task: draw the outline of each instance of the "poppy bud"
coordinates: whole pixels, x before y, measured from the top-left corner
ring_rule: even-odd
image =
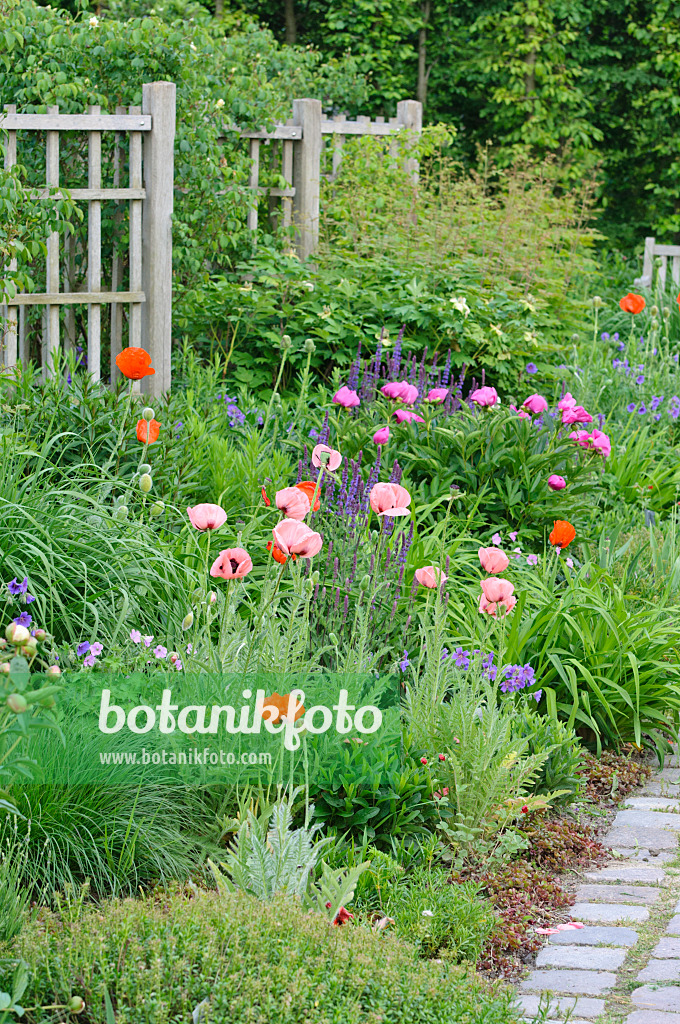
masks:
[[[316,570],[311,574],[311,579],[314,585],[318,584],[320,579],[320,574],[318,570]]]
[[[121,521],[127,519],[128,513],[128,506],[124,505],[120,505],[111,513],[116,520]]]
[[[203,595],[201,589],[197,588],[192,595],[192,602],[196,604],[201,602]]]
[[[359,584],[360,590],[365,592],[369,588],[371,580],[370,581],[370,577],[367,573],[366,575],[364,575]]]
[[[79,1014],[83,1012],[85,1008],[85,1001],[79,996],[72,996],[67,1005],[68,1012],[72,1014]]]
[[[150,474],[152,469],[151,465],[146,463],[142,463],[138,468],[138,472],[141,474]]]
[[[143,473],[140,478],[139,483],[140,490],[145,494],[149,493],[152,488],[152,477],[147,473]]]
[[[663,312],[663,316],[665,320],[666,320],[670,319],[671,315],[671,309],[668,307],[664,307]]]
[[[183,620],[181,625],[183,630],[189,629],[193,624],[194,619],[194,615],[192,611],[189,611],[185,616]]]
[[[142,418],[148,422],[151,422],[154,418],[154,410],[149,407],[144,407],[142,414]]]
[[[45,629],[39,628],[34,631],[34,636],[37,641],[42,642],[45,640],[47,635]]]
[[[22,654],[28,657],[33,657],[37,653],[38,643],[35,637],[30,636],[21,648]]]
[[[61,677],[61,670],[59,666],[55,665],[50,665],[47,670],[45,674],[48,679],[57,679]]]
[[[211,606],[215,604],[217,600],[217,593],[211,590],[208,594],[207,599],[208,604]]]
[[[338,638],[336,634],[332,632],[329,635],[329,639],[332,645],[337,647],[338,643]]]
[[[292,344],[292,340],[290,336],[286,334],[284,334],[281,339],[280,345],[282,350],[286,351],[290,348]]]
[[[16,693],[9,695],[6,702],[10,710],[16,714],[19,714],[26,711],[28,707],[28,703],[23,695]]]
[[[150,515],[152,518],[156,518],[160,517],[163,513],[165,507],[163,501],[157,501],[150,507]]]
[[[579,334],[577,333],[573,333],[571,337],[571,339],[573,342],[577,342],[579,339]]]
[[[657,317],[659,313],[659,309],[656,305],[652,305],[650,308],[650,313],[653,317]]]
[[[303,345],[303,349],[306,354],[313,354],[316,350],[316,346],[314,342],[311,338],[307,338]]]
[[[600,309],[603,305],[603,300],[599,295],[595,295],[591,301],[594,309]]]
[[[651,321],[651,328],[652,330],[656,330],[658,329],[660,325],[658,319],[657,319],[653,317]]]
[[[7,641],[17,646],[19,646],[26,642],[30,637],[30,633],[26,627],[14,623],[11,623],[6,629],[5,634]]]

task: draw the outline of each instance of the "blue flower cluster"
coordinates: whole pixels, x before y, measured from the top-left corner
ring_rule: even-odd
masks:
[[[516,692],[528,686],[532,685],[535,681],[535,672],[529,663],[522,665],[506,665],[503,670],[504,677],[501,681],[500,686],[501,691],[505,693],[510,692]]]

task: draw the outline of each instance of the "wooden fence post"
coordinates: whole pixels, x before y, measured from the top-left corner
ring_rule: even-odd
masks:
[[[142,327],[142,345],[151,355],[155,374],[144,378],[142,382],[142,391],[157,397],[167,392],[171,384],[172,278],[172,218],[173,206],[176,87],[173,82],[144,83],[142,95],[142,113],[152,115],[152,129],[144,135],[144,180],[146,195],[143,205],[143,281],[145,296]]]
[[[0,321],[0,370],[4,365],[8,368],[14,367],[17,361],[17,331],[18,307],[10,304],[3,307],[6,315],[6,323],[5,327]],[[17,152],[16,143],[16,132],[10,130],[7,134],[4,163],[5,169],[10,170],[16,163]],[[10,272],[17,270],[17,260],[11,260],[8,268]],[[16,105],[6,105],[4,109],[8,113],[16,113]],[[0,319],[4,312],[0,309]]]
[[[418,101],[407,100],[398,102],[397,111],[397,123],[410,135],[420,135],[422,131],[422,104]],[[404,164],[404,170],[411,177],[414,184],[418,184],[419,166],[417,158],[409,157]]]
[[[304,260],[312,254],[318,247],[322,135],[321,130],[321,101],[313,99],[294,99],[293,104],[293,123],[302,127],[302,139],[295,145],[294,170],[294,184],[295,192],[293,210],[293,218],[296,231],[296,248],[300,259]]]

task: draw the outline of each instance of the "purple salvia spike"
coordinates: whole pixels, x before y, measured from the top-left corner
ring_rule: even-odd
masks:
[[[405,329],[405,324],[403,324],[399,331],[395,345],[391,366],[391,376],[396,379],[400,369],[403,337]]]
[[[442,382],[443,386],[448,386],[451,367],[451,349],[449,348],[444,368],[442,375]]]
[[[317,583],[314,590],[313,599],[316,603],[318,599],[319,590],[320,586],[320,583]]]
[[[337,579],[339,568],[339,560],[337,556],[334,558],[333,581],[334,585]]]
[[[449,572],[450,562],[450,557],[451,556],[447,555],[445,561],[445,573],[448,577]]]
[[[329,421],[329,415],[328,410],[325,415],[322,427],[319,436],[319,443],[327,444],[330,432]]]
[[[483,367],[482,372],[482,381],[481,386],[484,387],[485,385],[485,370]]]
[[[324,585],[321,592],[321,602],[325,601],[327,590],[326,586]]]
[[[343,625],[345,624],[348,615],[349,605],[349,599],[348,595],[345,595],[343,606]]]
[[[384,572],[387,573],[389,566],[392,554],[392,549],[388,546],[386,551],[384,568]]]
[[[298,460],[298,470],[296,483],[301,483],[303,476],[303,465],[302,460]]]
[[[335,590],[334,606],[334,610],[336,610],[337,612],[339,606],[340,590],[339,585]]]

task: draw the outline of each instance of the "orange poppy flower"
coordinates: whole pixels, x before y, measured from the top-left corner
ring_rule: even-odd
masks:
[[[161,423],[154,419],[149,422],[141,418],[137,423],[136,430],[137,439],[142,443],[146,443],[148,434],[148,443],[153,443],[158,440]]]
[[[266,545],[267,550],[271,551],[273,559],[280,564],[285,564],[287,560],[287,556],[285,556],[281,550],[270,541]],[[294,554],[292,554],[293,561],[298,557]]]
[[[121,351],[115,361],[117,366],[123,375],[129,379],[134,380],[139,380],[145,376],[155,374],[155,370],[151,366],[151,355],[142,348],[134,347],[128,347]]]
[[[271,696],[265,699],[262,715],[265,719],[273,723],[279,722],[287,714],[290,694],[279,695],[278,692],[274,692]],[[294,713],[294,721],[297,721],[299,717],[305,713],[305,709],[302,704],[298,704]],[[268,705],[277,708],[277,714],[267,710]]]
[[[312,481],[303,481],[303,482],[296,484],[295,487],[303,492],[307,497],[310,503],[310,507],[316,488],[316,483]],[[317,492],[317,497],[315,502],[313,511],[317,511],[320,507],[319,496]]]
[[[263,485],[261,491],[261,495],[264,503],[267,507],[271,506],[271,502],[266,493],[265,487]]]
[[[553,529],[549,536],[549,542],[555,547],[565,548],[574,540],[576,533],[574,526],[567,521],[559,520],[554,521]]]
[[[638,314],[643,311],[646,305],[645,299],[641,296],[630,292],[627,295],[620,299],[619,304],[621,309],[625,312],[633,314]]]

